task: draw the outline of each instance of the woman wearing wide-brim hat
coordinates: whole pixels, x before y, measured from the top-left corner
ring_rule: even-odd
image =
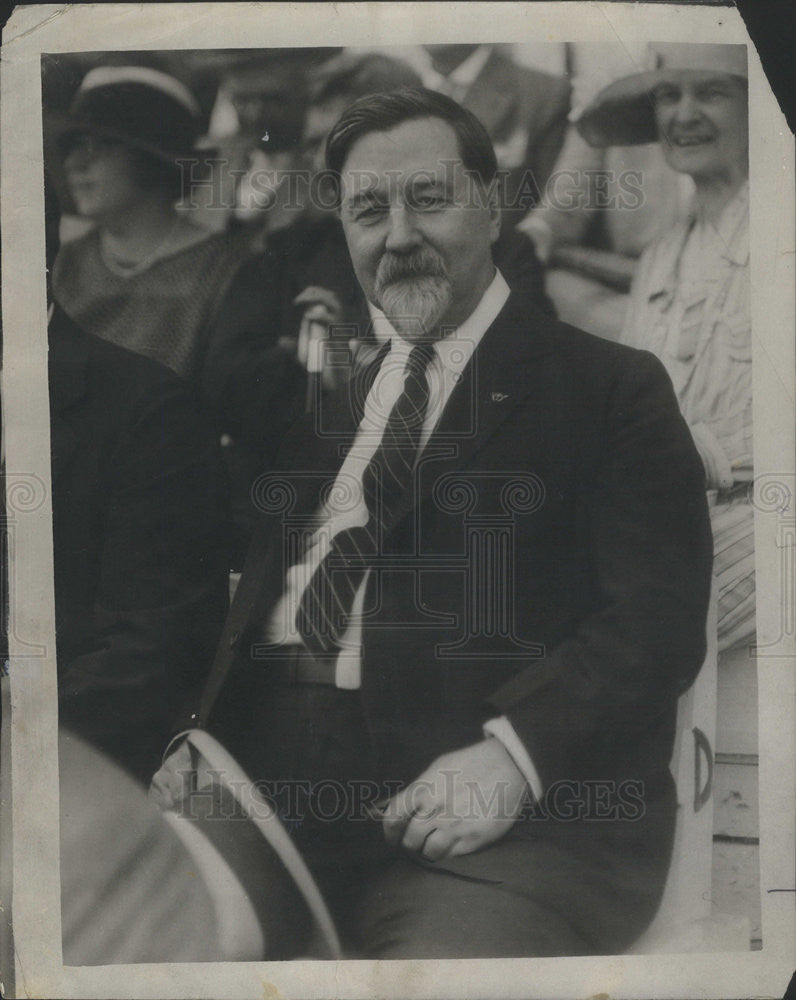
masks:
[[[695,186],[690,217],[662,234],[643,253],[633,285],[622,337],[627,344],[652,351],[662,360],[671,377],[682,410],[704,462],[714,537],[714,569],[718,590],[718,634],[720,651],[751,642],[755,629],[753,519],[748,487],[752,476],[752,370],[748,210],[748,105],[746,48],[742,45],[674,43],[650,46],[653,64],[650,70],[620,79],[602,90],[580,116],[576,127],[595,146],[660,142],[665,159],[674,170],[690,176]]]
[[[63,244],[53,271],[53,294],[70,317],[90,333],[161,361],[185,378],[202,383],[206,363],[213,350],[219,305],[248,252],[243,240],[221,235],[212,236],[191,221],[189,212],[177,210],[178,199],[189,194],[189,181],[197,176],[200,156],[193,150],[200,131],[199,108],[189,89],[173,76],[144,66],[102,66],[87,72],[67,114],[49,115],[46,122],[49,145],[57,150],[63,178],[78,215],[94,224],[87,234]]]
[[[734,77],[742,82],[747,80],[746,46],[742,45],[687,43],[656,43],[649,46],[649,68],[641,72],[625,76],[605,86],[581,112],[576,123],[579,132],[591,145],[600,147],[633,145],[655,142],[659,139],[655,105],[655,90],[659,85],[677,80],[688,74],[714,74]]]

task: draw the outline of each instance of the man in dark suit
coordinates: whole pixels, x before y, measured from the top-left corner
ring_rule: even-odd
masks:
[[[228,606],[227,567],[223,550],[225,527],[224,483],[216,432],[183,382],[161,364],[85,334],[52,302],[48,327],[55,597],[60,723],[109,755],[143,783],[157,766],[177,713],[200,691]],[[48,261],[57,251],[58,211],[52,199],[47,211]]]
[[[219,648],[215,686],[229,677],[212,714],[208,697],[200,713],[231,744],[254,777],[267,780],[357,954],[381,958],[552,955],[616,952],[627,948],[654,916],[669,865],[675,810],[670,761],[678,697],[691,685],[703,658],[710,577],[710,535],[699,461],[665,373],[653,356],[602,341],[556,322],[508,286],[491,260],[501,212],[487,193],[496,169],[493,147],[478,120],[445,96],[419,90],[365,98],[346,110],[327,141],[327,165],[340,181],[340,214],[356,275],[389,339],[378,358],[285,444],[290,469],[261,483],[260,501],[270,515],[255,541]],[[168,806],[183,796],[179,773],[191,764],[179,746],[153,781],[153,792]]]

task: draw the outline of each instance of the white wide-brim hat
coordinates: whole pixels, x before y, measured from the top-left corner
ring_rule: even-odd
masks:
[[[634,145],[655,142],[657,138],[653,92],[655,87],[663,83],[676,81],[683,72],[692,72],[726,74],[747,79],[747,57],[746,46],[741,44],[651,43],[649,47],[650,55],[650,69],[644,72],[630,75],[615,81],[600,91],[592,101],[575,120],[576,128],[589,144],[595,147]]]

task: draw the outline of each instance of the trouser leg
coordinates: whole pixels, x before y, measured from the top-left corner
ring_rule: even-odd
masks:
[[[666,878],[675,808],[670,780],[653,794],[637,823],[566,823],[518,824],[509,836],[477,854],[432,866],[421,866],[387,849],[379,821],[368,817],[361,794],[375,774],[374,758],[357,693],[322,686],[281,685],[264,693],[253,714],[247,752],[252,778],[278,780],[297,790],[287,825],[315,876],[346,941],[367,957],[393,958],[547,956],[622,952],[641,934],[653,916]]]

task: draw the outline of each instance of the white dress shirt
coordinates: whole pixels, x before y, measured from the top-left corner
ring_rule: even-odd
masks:
[[[364,412],[352,446],[341,467],[320,514],[321,524],[314,534],[302,561],[288,569],[283,593],[268,621],[265,634],[268,643],[292,645],[301,643],[296,618],[302,595],[316,569],[329,551],[332,539],[340,531],[367,524],[369,514],[362,490],[362,476],[380,443],[391,411],[403,389],[407,361],[413,346],[396,332],[382,312],[371,305],[375,336],[382,343],[391,343],[365,402]],[[473,313],[454,331],[434,344],[434,356],[428,367],[429,401],[419,443],[420,451],[426,446],[463,371],[484,334],[499,314],[511,292],[502,275],[497,272]],[[335,680],[337,688],[356,689],[361,686],[361,621],[369,570],[355,597],[349,622],[335,666]],[[539,779],[523,745],[506,718],[487,722],[484,733],[499,738],[538,796],[542,790]]]

